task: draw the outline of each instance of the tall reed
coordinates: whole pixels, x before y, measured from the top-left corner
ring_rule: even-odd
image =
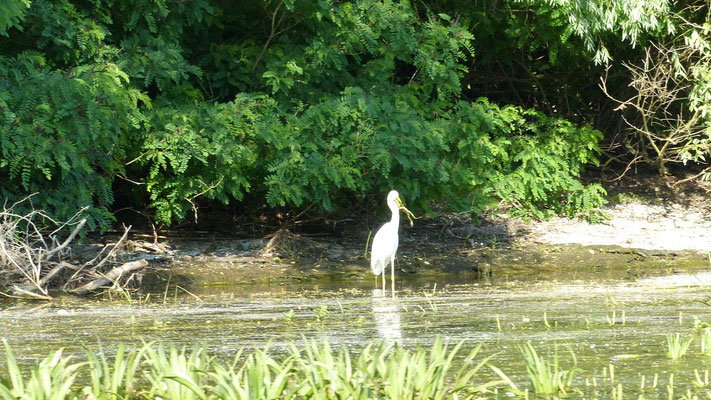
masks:
[[[574,367],[569,370],[562,369],[559,363],[557,348],[554,351],[552,361],[546,359],[539,355],[532,344],[527,342],[521,349],[525,360],[527,372],[534,392],[540,394],[565,395],[571,387],[577,365],[574,354],[571,352],[574,362]]]

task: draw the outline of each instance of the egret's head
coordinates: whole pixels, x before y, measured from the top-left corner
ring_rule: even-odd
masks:
[[[398,209],[404,211],[409,220],[411,225],[413,225],[413,218],[417,219],[412,212],[405,207],[398,193],[395,189],[389,192],[387,199],[388,203],[395,203]]]

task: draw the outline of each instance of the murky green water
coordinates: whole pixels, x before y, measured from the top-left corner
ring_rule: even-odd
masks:
[[[44,306],[31,303],[6,303],[0,314],[0,336],[7,338],[19,358],[27,362],[55,348],[64,347],[66,352],[80,354],[84,346],[96,349],[99,343],[110,352],[120,342],[139,345],[144,341],[160,340],[178,344],[206,343],[210,353],[225,359],[231,358],[239,347],[270,345],[275,353],[284,350],[287,342],[308,339],[328,339],[330,343],[358,349],[375,338],[396,341],[405,346],[428,346],[438,334],[453,343],[466,339],[468,348],[483,342],[483,355],[494,354],[491,362],[525,388],[528,382],[519,345],[530,340],[543,355],[549,355],[557,345],[562,367],[573,367],[572,352],[577,359],[576,387],[585,387],[595,379],[604,398],[607,389],[621,383],[626,394],[644,394],[647,398],[666,397],[670,375],[674,375],[676,399],[693,387],[694,370],[711,369],[711,357],[700,355],[699,324],[711,323],[711,308],[703,303],[711,294],[711,273],[701,272],[672,274],[640,279],[611,279],[587,270],[584,274],[567,274],[565,279],[526,275],[525,279],[510,275],[481,281],[459,282],[453,277],[401,281],[396,298],[375,288],[373,282],[360,280],[302,285],[244,286],[190,286],[191,296],[173,286],[152,292],[148,300],[134,293],[131,304],[122,300],[89,303],[69,298]],[[666,336],[669,332],[696,337],[687,357],[674,363],[665,357]],[[614,383],[610,384],[610,364],[614,369]],[[656,389],[651,389],[655,373],[658,378]],[[647,390],[639,391],[643,379]]]

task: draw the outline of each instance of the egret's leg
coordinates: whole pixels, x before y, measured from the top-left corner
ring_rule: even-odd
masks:
[[[377,290],[378,286],[378,281],[377,283],[379,275],[377,273],[375,276],[375,287]]]
[[[393,298],[395,295],[395,281],[394,276],[395,278],[394,271],[394,261],[395,257],[392,257],[391,260],[391,280],[392,292]]]
[[[383,288],[383,293],[385,290],[385,284],[386,280],[385,273],[385,268],[383,268],[382,273],[382,278],[383,284],[382,282]]]

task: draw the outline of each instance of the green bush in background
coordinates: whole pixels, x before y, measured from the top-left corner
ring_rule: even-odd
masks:
[[[294,211],[310,208],[314,212],[345,212],[354,199],[379,198],[391,188],[399,189],[408,202],[425,211],[440,206],[477,213],[500,202],[519,216],[543,218],[556,214],[593,216],[605,197],[600,185],[584,185],[579,179],[585,166],[596,163],[603,134],[591,127],[595,111],[582,101],[564,113],[556,113],[555,101],[590,92],[588,86],[599,78],[595,62],[611,52],[596,47],[606,33],[619,36],[609,40],[613,49],[629,48],[628,38],[661,33],[648,17],[653,14],[663,20],[668,7],[648,2],[645,17],[623,20],[625,7],[615,11],[618,19],[609,25],[591,23],[607,14],[580,10],[558,2],[497,2],[505,10],[539,10],[538,26],[517,18],[494,19],[486,5],[363,0],[350,2],[291,0],[235,3],[217,0],[171,1],[167,0],[93,1],[5,0],[0,11],[0,196],[11,201],[37,192],[32,204],[63,220],[88,204],[92,229],[109,229],[114,217],[111,210],[126,207],[150,213],[155,222],[168,225],[196,215],[201,201],[213,199],[225,204],[262,204]],[[530,62],[530,74],[550,85],[544,69],[567,63],[588,77],[571,81],[566,93],[546,103],[534,96],[513,104],[496,104],[486,98],[505,98],[482,90],[499,73],[490,68],[493,54],[504,66],[519,63],[517,54],[501,60],[501,45],[534,32],[546,32],[547,41],[519,45]],[[573,16],[586,23],[571,29],[560,21]],[[548,64],[533,56],[549,43]],[[506,42],[488,43],[475,37],[498,37]]]

